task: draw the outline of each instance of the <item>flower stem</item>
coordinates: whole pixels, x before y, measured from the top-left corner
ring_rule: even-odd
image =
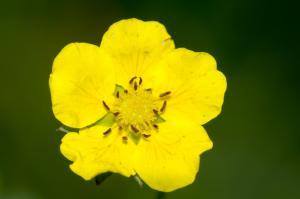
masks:
[[[157,192],[157,194],[156,199],[165,199],[166,197],[166,196],[165,192]]]

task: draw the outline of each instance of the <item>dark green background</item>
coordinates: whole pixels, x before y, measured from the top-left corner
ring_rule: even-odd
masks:
[[[219,69],[225,73],[228,83],[223,112],[218,118],[205,125],[211,138],[214,142],[214,148],[202,156],[201,168],[197,179],[194,184],[180,190],[167,194],[167,198],[239,199],[268,198],[274,199],[291,198],[300,198],[300,165],[299,154],[300,150],[299,121],[299,51],[299,6],[290,1],[237,0],[173,1],[93,1],[89,0],[81,1],[17,1],[13,0],[0,2],[0,70],[1,74],[0,85],[0,134],[0,198],[5,199],[104,198],[154,198],[156,192],[146,187],[142,189],[132,180],[116,175],[111,177],[98,188],[93,182],[86,182],[71,172],[68,167],[68,162],[59,152],[60,139],[64,135],[54,130],[60,125],[54,118],[51,108],[48,80],[53,59],[64,45],[77,41],[98,44],[103,34],[112,23],[124,18],[136,17],[145,20],[158,20],[164,24],[175,41],[177,47],[184,47],[197,51],[205,51],[214,55],[218,62]]]

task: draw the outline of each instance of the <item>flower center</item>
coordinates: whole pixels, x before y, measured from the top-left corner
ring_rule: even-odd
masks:
[[[117,85],[114,95],[115,95],[116,99],[115,103],[110,107],[104,101],[103,104],[106,109],[114,114],[116,118],[116,123],[119,129],[124,130],[123,132],[127,132],[127,134],[123,136],[123,140],[126,141],[128,135],[132,134],[140,136],[141,134],[145,138],[150,137],[153,130],[158,130],[158,124],[165,120],[160,116],[166,111],[167,101],[169,98],[171,93],[170,91],[162,93],[158,96],[154,96],[151,88],[144,88],[142,84],[142,77],[134,77],[130,79],[128,89],[124,89],[124,87]],[[105,132],[103,134],[107,135],[109,133]]]
[[[119,99],[117,100],[115,108],[116,108],[116,111],[120,113],[119,116],[119,122],[122,126],[130,125],[128,124],[133,125],[137,127],[138,128],[143,129],[147,126],[146,122],[153,122],[156,116],[153,111],[154,110],[159,106],[157,99],[150,92],[143,90],[137,90],[135,91],[133,90],[124,95],[121,95]]]

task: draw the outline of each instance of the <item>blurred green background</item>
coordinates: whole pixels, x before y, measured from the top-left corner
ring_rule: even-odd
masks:
[[[111,24],[121,19],[134,17],[146,20],[158,20],[164,24],[175,41],[177,47],[184,47],[197,51],[205,51],[214,55],[218,62],[219,68],[227,76],[228,84],[223,113],[205,126],[214,144],[214,149],[203,154],[200,172],[194,184],[174,192],[167,194],[167,198],[243,199],[264,198],[300,198],[300,169],[299,102],[300,98],[299,87],[299,6],[291,1],[238,0],[160,1],[137,1],[129,0],[93,1],[89,0],[81,1],[38,0],[30,1],[3,0],[0,4],[0,38],[1,42],[0,53],[0,87],[1,91],[0,106],[1,135],[0,140],[0,199],[107,198],[154,198],[156,192],[146,187],[142,189],[133,180],[114,175],[98,187],[92,181],[86,182],[71,172],[68,167],[69,162],[59,153],[59,144],[63,134],[54,130],[60,125],[52,115],[48,80],[53,59],[65,44],[78,41],[99,44],[103,34]]]

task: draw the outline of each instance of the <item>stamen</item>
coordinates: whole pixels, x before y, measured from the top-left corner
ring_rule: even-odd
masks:
[[[131,124],[131,129],[136,133],[140,132],[139,131],[137,128],[132,125]]]
[[[164,112],[166,108],[167,102],[168,101],[164,101],[162,107],[161,106],[160,112]]]
[[[104,136],[109,134],[111,132],[111,128],[110,128],[104,132],[103,133]]]
[[[167,98],[158,99],[160,95],[163,97],[168,95],[172,92],[161,93],[159,96],[153,96],[152,93],[153,89],[151,87],[142,88],[144,79],[138,76],[133,76],[129,81],[129,88],[122,90],[118,90],[115,92],[115,96],[120,99],[116,99],[116,103],[111,109],[111,113],[114,114],[118,126],[122,126],[123,129],[130,133],[141,135],[149,130],[154,130],[159,128],[155,123],[159,123],[159,115],[166,110],[167,102]],[[122,134],[121,137],[124,140],[130,139],[127,134]],[[149,137],[148,133],[145,133],[146,137]]]
[[[143,134],[142,133],[143,137],[148,138],[152,135],[148,134]]]
[[[138,85],[136,84],[138,83],[134,82],[134,90],[137,90]]]
[[[130,84],[134,83],[132,82],[138,77],[135,76],[131,78],[129,82]]]
[[[157,115],[158,115],[158,111],[155,109],[153,109],[154,114]]]
[[[122,139],[125,143],[128,139],[128,137],[127,136],[123,136]]]
[[[153,124],[153,127],[156,129],[158,129],[158,125],[157,124]]]
[[[103,104],[105,108],[109,111],[110,111],[110,110],[109,106],[104,102],[106,101],[102,101]]]
[[[162,93],[158,96],[160,97],[164,97],[167,96],[171,94],[171,91],[167,91],[167,92]]]

